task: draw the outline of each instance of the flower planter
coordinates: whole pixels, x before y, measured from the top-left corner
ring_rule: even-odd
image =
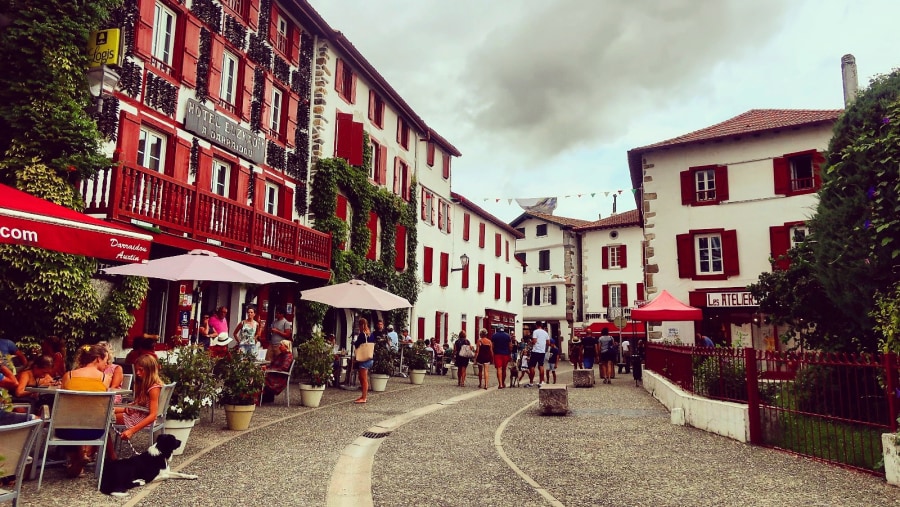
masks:
[[[883,456],[886,481],[890,484],[896,486],[900,486],[900,446],[897,442],[898,437],[896,433],[883,433],[882,438]]]
[[[385,374],[370,374],[370,383],[374,392],[381,392],[385,391],[389,377],[389,375]]]
[[[426,370],[422,369],[415,369],[410,371],[409,375],[411,383],[415,385],[423,385],[426,373]]]
[[[251,419],[256,407],[254,404],[246,405],[230,405],[226,404],[224,406],[226,414],[227,426],[229,430],[247,430],[249,427]]]
[[[175,436],[181,443],[179,447],[173,452],[173,455],[180,455],[184,452],[191,430],[197,421],[196,419],[185,420],[167,419],[165,422],[164,433]]]
[[[324,393],[325,387],[324,385],[316,386],[301,383],[300,386],[301,398],[301,402],[303,406],[314,408],[320,406],[321,400]]]

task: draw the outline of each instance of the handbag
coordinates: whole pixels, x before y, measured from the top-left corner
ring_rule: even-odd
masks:
[[[470,345],[466,344],[463,344],[460,349],[459,353],[460,357],[467,358],[475,358],[475,353],[472,349]]]
[[[363,362],[374,358],[374,350],[375,342],[367,342],[357,347],[356,350],[355,358],[357,362]],[[366,336],[367,341],[369,336]]]

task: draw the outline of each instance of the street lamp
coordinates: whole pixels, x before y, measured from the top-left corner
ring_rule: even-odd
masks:
[[[449,271],[453,272],[465,270],[469,263],[469,257],[465,254],[461,254],[460,259],[461,267],[457,268],[453,268]]]
[[[92,97],[96,99],[96,112],[102,112],[104,96],[111,96],[114,92],[120,79],[119,74],[113,69],[105,64],[98,66],[89,68],[86,72],[90,90]]]

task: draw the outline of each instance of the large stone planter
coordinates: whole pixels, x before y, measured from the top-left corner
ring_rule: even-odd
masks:
[[[890,484],[896,486],[900,486],[900,445],[897,444],[897,433],[886,433],[882,435],[883,455],[886,481]]]
[[[410,370],[409,376],[412,384],[417,385],[423,385],[426,373],[426,370],[422,369],[420,370]]]
[[[385,391],[388,381],[390,375],[384,374],[369,374],[370,384],[374,392],[381,392]]]
[[[247,430],[249,427],[251,419],[256,407],[254,404],[246,405],[230,405],[226,404],[224,407],[226,415],[227,426],[229,430]]]
[[[301,402],[303,406],[314,408],[320,406],[321,400],[325,390],[325,385],[317,386],[300,383],[301,398]]]
[[[197,421],[196,419],[188,420],[167,419],[164,428],[164,433],[175,436],[181,443],[179,447],[173,452],[173,455],[181,455],[184,451],[191,431]]]

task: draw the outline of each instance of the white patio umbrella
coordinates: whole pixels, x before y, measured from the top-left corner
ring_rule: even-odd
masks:
[[[191,280],[236,283],[269,284],[294,281],[219,256],[215,252],[199,249],[195,249],[185,254],[151,260],[142,264],[130,264],[104,269],[103,272],[107,274],[137,276],[173,281],[182,280]],[[194,318],[196,323],[201,304],[201,299],[199,295]]]
[[[301,291],[301,299],[325,304],[338,308],[354,308],[386,311],[412,307],[408,300],[377,287],[370,285],[363,281],[354,279],[340,284],[305,290]]]

